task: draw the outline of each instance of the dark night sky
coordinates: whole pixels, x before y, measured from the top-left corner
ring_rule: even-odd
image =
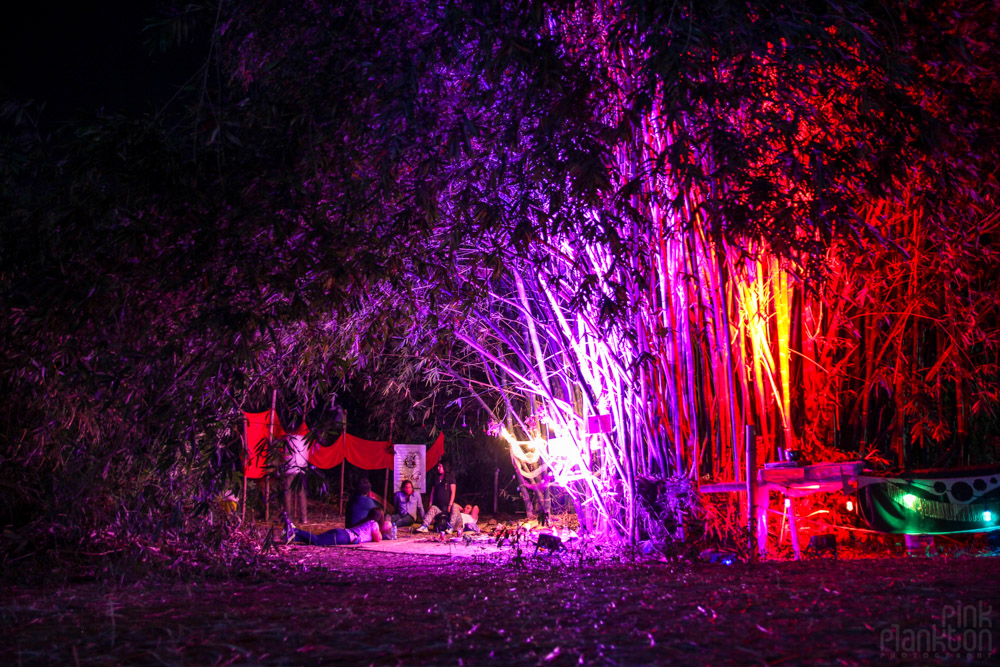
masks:
[[[148,18],[155,15],[156,2],[141,0],[112,0],[96,3],[13,2],[14,7],[0,16],[0,90],[16,98],[47,101],[48,120],[63,120],[73,117],[92,117],[98,111],[133,114],[151,110],[164,103],[194,70],[193,50],[151,55],[143,43],[145,36],[142,31]]]

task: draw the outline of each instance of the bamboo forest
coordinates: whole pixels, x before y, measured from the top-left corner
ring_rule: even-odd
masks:
[[[0,81],[0,286],[4,425],[0,430],[0,560],[10,586],[0,605],[14,632],[0,644],[0,658],[19,664],[66,662],[460,664],[490,662],[581,664],[995,661],[998,644],[990,617],[1000,539],[1000,131],[1000,6],[990,0],[814,1],[460,0],[167,2],[110,4],[101,15],[79,7],[53,19],[27,6],[5,29],[10,74]],[[47,641],[57,614],[71,624]],[[333,614],[330,628],[299,621]]]

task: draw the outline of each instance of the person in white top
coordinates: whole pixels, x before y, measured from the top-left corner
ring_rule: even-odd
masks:
[[[282,479],[284,486],[285,510],[297,523],[307,523],[307,487],[305,475],[308,468],[308,456],[309,446],[307,442],[307,430],[303,424],[302,432],[287,435],[287,441],[286,458],[282,473]]]
[[[479,515],[479,507],[467,504],[462,509],[461,515],[463,520],[463,527],[464,531],[469,531],[478,533],[481,532],[477,524]]]

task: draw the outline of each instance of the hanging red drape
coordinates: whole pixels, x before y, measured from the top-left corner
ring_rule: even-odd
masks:
[[[271,416],[273,412],[269,411],[254,413],[243,412],[246,422],[246,437],[245,476],[250,479],[257,479],[265,477],[270,439],[284,437],[285,433],[277,419],[274,419],[273,434],[270,430],[272,425]]]
[[[444,438],[443,433],[439,433],[437,438],[427,451],[426,458],[426,467],[428,471],[432,470],[437,464],[444,453]]]
[[[345,459],[357,467],[368,470],[392,469],[394,458],[390,441],[372,441],[344,433],[330,446],[314,441],[308,451],[308,463],[320,469],[331,469],[341,464]],[[294,433],[288,434],[276,418],[273,433],[268,433],[271,426],[271,411],[257,413],[243,413],[247,421],[245,474],[248,479],[259,479],[266,475],[270,440],[291,436],[306,436],[309,428],[303,423]],[[440,433],[427,452],[426,463],[428,469],[433,468],[444,453],[444,433]]]
[[[344,435],[343,434],[331,445],[327,446],[315,441],[310,448],[308,460],[311,465],[321,469],[330,469],[339,465],[343,462],[345,455]]]
[[[301,422],[299,426],[293,431],[288,431],[284,429],[285,428],[278,423],[278,428],[288,435],[297,436],[304,436],[308,435],[309,431],[308,425],[304,422]]]
[[[393,451],[389,441],[371,441],[346,434],[345,453],[348,461],[360,468],[368,470],[389,469],[393,468]]]
[[[373,441],[346,434],[342,434],[333,445],[326,446],[314,441],[309,452],[309,463],[317,468],[324,469],[331,469],[341,464],[346,456],[347,461],[360,468],[370,470],[393,468],[393,451],[388,441]],[[428,469],[433,468],[444,453],[444,436],[440,433],[427,452],[426,462]]]

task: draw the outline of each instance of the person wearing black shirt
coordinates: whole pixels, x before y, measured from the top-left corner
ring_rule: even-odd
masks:
[[[455,503],[456,491],[457,487],[454,474],[448,470],[444,462],[439,462],[436,466],[437,477],[432,487],[431,496],[431,505],[424,517],[422,524],[416,530],[420,532],[428,532],[438,514],[448,514],[450,519],[451,530],[460,534],[463,528],[463,521],[461,515],[461,507]]]

